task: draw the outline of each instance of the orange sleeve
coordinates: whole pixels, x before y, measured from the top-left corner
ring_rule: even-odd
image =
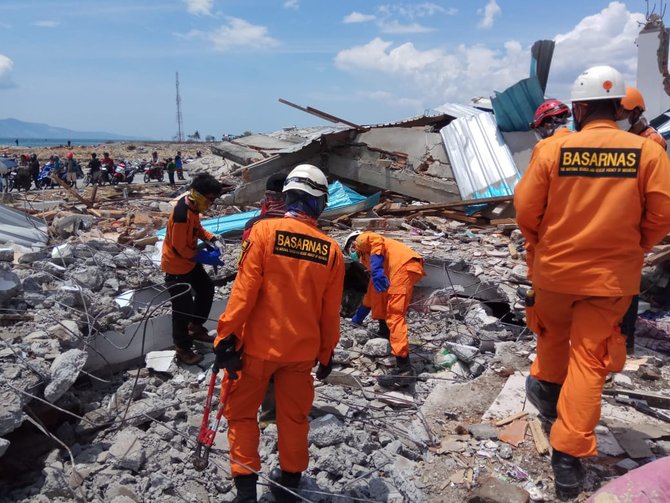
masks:
[[[327,365],[330,359],[331,354],[339,341],[340,335],[340,310],[342,298],[344,279],[344,268],[343,255],[336,246],[329,283],[324,293],[322,301],[322,309],[320,323],[321,338],[318,359],[320,363]]]
[[[364,253],[370,255],[385,255],[384,237],[372,232],[365,232],[356,238],[356,242],[358,248]]]
[[[249,237],[249,243],[241,256],[239,260],[238,272],[224,313],[220,316],[217,327],[217,336],[214,342],[215,348],[219,341],[227,337],[231,334],[235,334],[239,341],[243,344],[242,328],[255,305],[263,280],[263,269],[265,250],[265,237],[258,232],[258,226],[254,226]]]
[[[641,245],[647,252],[665,237],[670,231],[670,162],[666,153],[656,143],[646,142],[644,147],[652,151],[644,189],[644,209],[641,222]]]

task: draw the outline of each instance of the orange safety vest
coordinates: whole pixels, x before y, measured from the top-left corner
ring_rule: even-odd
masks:
[[[201,224],[199,212],[189,206],[186,200],[187,195],[179,199],[168,220],[166,235],[162,246],[161,268],[163,272],[175,275],[182,275],[191,272],[197,263],[193,260],[198,253],[197,244],[198,238],[202,240],[212,240],[215,236],[203,228]]]
[[[244,353],[260,359],[281,362],[298,362],[318,360],[326,365],[340,337],[340,309],[344,279],[344,262],[342,253],[336,242],[309,223],[296,217],[262,219],[254,224],[248,239],[244,241],[240,255],[238,273],[225,311],[219,319],[215,344],[234,333],[244,348]]]
[[[597,120],[585,125],[582,131],[539,143],[526,171],[516,187],[514,199],[517,222],[527,241],[528,261],[534,286],[555,292],[599,296],[620,296],[638,294],[644,252],[659,242],[670,230],[670,162],[666,153],[654,142],[633,134],[619,130],[613,121]]]

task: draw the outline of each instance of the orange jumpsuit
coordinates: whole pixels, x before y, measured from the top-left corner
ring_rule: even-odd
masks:
[[[231,470],[234,476],[260,471],[260,458],[258,452],[259,432],[257,413],[265,394],[269,379],[274,376],[279,444],[280,469],[290,472],[303,472],[308,466],[308,417],[314,396],[311,370],[316,360],[327,365],[340,336],[340,308],[344,278],[343,255],[336,242],[307,221],[292,217],[259,220],[253,227],[240,256],[238,273],[225,311],[219,319],[215,344],[234,333],[243,349],[243,367],[238,380],[234,381],[224,412],[228,421],[231,462]]]
[[[600,417],[601,392],[607,373],[622,370],[626,356],[626,342],[618,327],[634,293],[638,293],[644,252],[660,241],[670,230],[670,164],[666,153],[653,141],[619,130],[613,121],[598,120],[588,123],[580,132],[548,140],[537,145],[530,164],[516,188],[514,201],[517,214],[517,222],[527,241],[529,266],[536,295],[534,307],[527,309],[528,326],[538,335],[537,357],[531,368],[531,375],[541,380],[563,385],[558,402],[558,418],[551,429],[551,445],[557,450],[578,457],[596,455],[595,427]]]
[[[384,269],[390,283],[387,292],[379,293],[372,286],[372,279],[362,304],[371,308],[373,319],[386,320],[390,333],[390,340],[393,356],[407,357],[409,353],[408,330],[405,316],[412,298],[413,287],[425,274],[423,268],[423,261],[421,255],[399,242],[372,232],[365,232],[356,237],[356,248],[358,252],[360,262],[370,271],[370,255],[384,255]]]

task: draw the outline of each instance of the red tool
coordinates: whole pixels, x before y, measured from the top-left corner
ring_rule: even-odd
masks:
[[[202,420],[197,440],[198,444],[192,459],[194,468],[199,471],[205,470],[208,465],[209,454],[214,441],[215,435],[218,430],[228,396],[233,382],[238,376],[234,373],[228,373],[228,378],[225,382],[222,392],[220,401],[214,424],[212,429],[209,421],[213,396],[219,368],[213,366]]]

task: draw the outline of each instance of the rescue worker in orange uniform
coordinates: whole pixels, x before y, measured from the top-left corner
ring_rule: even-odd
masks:
[[[362,321],[371,310],[373,319],[385,321],[388,328],[392,352],[396,359],[396,366],[388,374],[379,378],[379,384],[388,387],[400,387],[410,385],[415,374],[411,365],[409,354],[408,330],[406,316],[411,301],[414,286],[424,275],[422,256],[400,242],[373,232],[364,232],[349,236],[344,248],[354,255],[370,271],[371,275],[368,291],[359,310],[354,316],[353,322]]]
[[[242,237],[242,243],[248,238],[255,223],[266,218],[280,218],[284,216],[286,212],[286,197],[283,191],[283,186],[286,179],[286,174],[278,173],[270,176],[266,182],[266,188],[259,215],[250,219],[245,225]],[[271,378],[265,398],[261,405],[261,411],[259,419],[263,422],[274,421],[276,416],[276,412],[274,396],[274,383]]]
[[[344,258],[336,242],[316,228],[316,221],[327,204],[328,184],[324,173],[313,165],[303,164],[291,170],[282,189],[286,193],[287,211],[285,218],[264,219],[255,223],[240,255],[238,272],[226,310],[219,319],[215,349],[218,366],[234,372],[241,369],[239,379],[234,381],[224,411],[228,422],[231,464],[238,502],[256,502],[257,473],[261,468],[258,451],[259,433],[257,414],[270,379],[274,378],[277,415],[279,466],[270,473],[270,479],[295,491],[309,460],[308,447],[309,415],[314,395],[311,369],[318,360],[317,379],[324,380],[331,371],[333,352],[339,340],[340,310],[344,278]],[[295,496],[274,485],[270,487],[276,501],[295,501]]]
[[[222,193],[222,185],[210,174],[199,174],[194,177],[190,192],[178,201],[169,218],[164,242],[162,248],[161,268],[165,275],[166,286],[172,298],[172,335],[177,357],[181,362],[192,365],[202,361],[203,355],[193,351],[193,341],[214,342],[202,324],[208,319],[214,295],[214,285],[202,264],[223,265],[220,258],[224,245],[217,237],[203,228],[200,222],[200,214],[206,212],[214,200]],[[208,242],[210,247],[217,250],[198,250],[198,239]]]
[[[551,460],[558,498],[573,497],[581,491],[585,473],[580,458],[597,454],[594,428],[599,420],[602,388],[608,373],[621,371],[626,359],[625,339],[620,332],[619,325],[633,295],[638,293],[644,253],[666,236],[670,229],[670,163],[664,150],[656,142],[619,130],[615,121],[626,91],[621,73],[607,65],[589,68],[577,78],[572,89],[572,111],[577,132],[541,142],[535,148],[532,160],[516,188],[514,201],[518,224],[527,241],[529,270],[534,292],[527,301],[527,324],[537,335],[537,355],[526,382],[526,396],[546,419],[554,420],[550,435],[553,451]]]
[[[633,87],[627,87],[625,97],[621,100],[622,110],[619,116],[617,123],[621,129],[643,137],[651,139],[660,145],[663,149],[667,149],[667,142],[648,122],[644,114],[646,107],[644,100],[639,90]]]
[[[621,100],[622,108],[622,112],[617,123],[621,129],[651,139],[659,144],[663,149],[667,149],[667,144],[664,138],[651,126],[643,115],[646,108],[644,100],[638,89],[631,87],[626,87],[626,96]],[[626,336],[627,346],[628,352],[632,354],[634,351],[635,324],[637,317],[639,302],[639,295],[634,295],[630,306],[623,319],[621,327],[622,334]]]
[[[533,120],[530,126],[538,135],[542,140],[553,136],[556,134],[560,135],[571,132],[566,126],[568,119],[571,115],[569,107],[559,100],[551,99],[542,103],[536,110]]]

